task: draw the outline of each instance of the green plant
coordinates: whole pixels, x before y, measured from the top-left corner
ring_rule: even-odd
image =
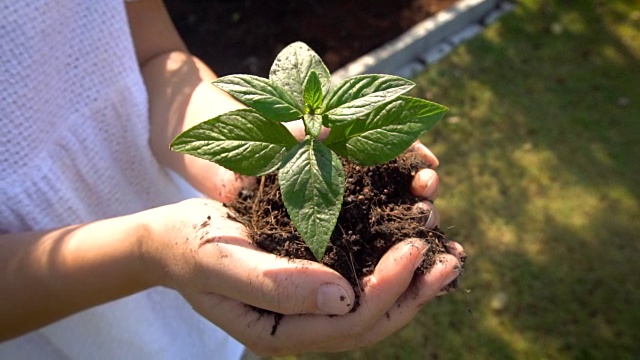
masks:
[[[435,125],[446,111],[445,107],[425,100],[401,95],[413,87],[414,83],[401,77],[386,75],[364,75],[352,77],[332,88],[330,81],[330,73],[318,55],[304,43],[295,42],[280,52],[272,65],[268,79],[250,75],[233,75],[220,78],[212,83],[245,104],[248,108],[229,112],[203,122],[180,134],[171,144],[172,150],[206,159],[240,174],[252,176],[261,176],[277,171],[282,198],[291,219],[302,237],[318,260],[322,259],[334,228],[342,205],[345,179],[340,157],[361,165],[369,166],[387,162],[401,154],[426,131]],[[296,140],[282,123],[303,119],[306,137],[301,141]],[[317,141],[323,125],[332,130],[323,142]]]

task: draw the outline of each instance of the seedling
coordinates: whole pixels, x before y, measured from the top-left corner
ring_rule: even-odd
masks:
[[[318,55],[304,43],[297,42],[288,46],[278,54],[271,68],[268,79],[250,75],[232,75],[219,78],[213,84],[233,96],[249,108],[228,112],[201,123],[183,132],[171,144],[172,150],[209,160],[241,175],[260,176],[277,172],[282,199],[294,225],[317,259],[322,259],[339,215],[343,199],[345,179],[340,157],[360,165],[371,166],[388,162],[402,153],[425,132],[433,127],[442,117],[447,110],[444,106],[422,99],[404,96],[416,84],[401,77],[380,74],[353,76],[332,88],[330,81],[330,73]],[[303,120],[306,137],[299,143],[282,123],[298,120]],[[322,143],[317,139],[323,126],[331,129],[327,138]]]

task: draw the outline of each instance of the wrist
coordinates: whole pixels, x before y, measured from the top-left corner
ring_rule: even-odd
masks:
[[[161,286],[166,283],[166,276],[163,270],[162,262],[162,257],[160,253],[160,246],[158,246],[158,232],[155,225],[153,213],[155,209],[151,209],[143,212],[132,215],[138,218],[135,222],[136,224],[134,248],[135,263],[140,267],[135,271],[142,283],[149,287]]]
[[[143,213],[136,213],[99,222],[100,226],[97,230],[110,235],[104,238],[105,243],[101,246],[98,242],[94,245],[104,248],[110,247],[109,255],[101,255],[112,259],[114,266],[111,270],[114,276],[122,279],[120,284],[123,290],[123,295],[130,294],[150,288],[158,285],[154,277],[149,273],[152,268],[150,260],[146,254],[145,247],[148,242],[150,232],[146,217]]]
[[[138,216],[137,223],[135,251],[139,266],[138,272],[141,281],[149,287],[160,286],[176,288],[182,273],[187,271],[186,266],[189,262],[184,259],[184,254],[190,254],[184,249],[188,246],[184,239],[184,226],[175,218],[181,209],[176,209],[177,204],[160,207],[144,211],[134,216]]]

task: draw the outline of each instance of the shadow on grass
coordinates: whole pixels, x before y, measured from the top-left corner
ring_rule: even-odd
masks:
[[[443,190],[437,205],[443,212],[443,225],[456,225],[447,232],[464,243],[471,256],[463,283],[470,290],[425,310],[424,316],[433,318],[431,342],[439,344],[428,356],[443,358],[630,358],[640,355],[640,315],[639,262],[634,258],[640,249],[638,239],[640,231],[640,77],[640,5],[632,1],[521,1],[516,12],[503,18],[501,22],[453,53],[449,59],[420,75],[418,92],[451,107],[449,117],[425,138],[440,157]]]

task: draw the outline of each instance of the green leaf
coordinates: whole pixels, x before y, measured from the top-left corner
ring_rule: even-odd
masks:
[[[305,114],[303,122],[304,122],[306,134],[311,136],[312,138],[317,139],[321,131],[322,125],[322,116],[320,115]]]
[[[377,106],[383,103],[391,100],[410,90],[415,84],[409,80],[396,76],[380,74],[371,74],[351,77],[345,80],[329,93],[326,98],[321,113],[325,115],[325,126],[332,127],[365,115],[371,112]]]
[[[303,97],[304,101],[305,114],[315,114],[317,110],[319,110],[322,105],[323,98],[323,94],[320,80],[315,70],[311,70],[305,84],[304,93]]]
[[[305,83],[311,71],[315,70],[321,83],[322,93],[324,94],[328,92],[330,85],[330,73],[318,55],[310,48],[305,44],[301,42],[296,42],[289,45],[278,54],[270,70],[269,79],[276,83],[289,92],[298,105],[298,108],[304,108],[304,102],[303,98]]]
[[[242,109],[226,113],[212,119],[203,122],[183,132],[171,143],[171,149],[178,152],[195,156],[218,164],[228,169],[243,175],[256,176],[267,174],[276,170],[280,165],[284,155],[298,143],[285,126],[279,123],[267,119],[253,109]]]
[[[311,249],[317,260],[321,260],[328,244],[340,211],[344,192],[345,180],[343,169],[338,156],[317,140],[308,137],[285,156],[285,164],[278,173],[278,178],[280,185],[283,201],[292,220],[303,239]]]
[[[246,105],[254,109],[268,119],[280,122],[284,122],[301,119],[304,108],[299,105],[284,89],[277,84],[267,79],[261,77],[250,75],[230,75],[218,79],[213,82],[214,85],[227,92]]]
[[[443,117],[447,110],[444,106],[426,100],[402,96],[376,108],[365,119],[342,125],[332,129],[324,144],[341,156],[361,165],[369,166],[388,162],[402,153],[426,131],[430,129]]]

